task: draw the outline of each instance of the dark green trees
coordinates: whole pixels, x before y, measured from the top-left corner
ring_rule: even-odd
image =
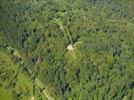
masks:
[[[134,4],[133,0],[121,0],[123,1],[115,0],[79,0],[75,1],[71,0],[63,0],[65,1],[57,0],[28,0],[0,0],[0,20],[0,41],[0,49],[9,46],[15,48],[21,53],[23,61],[44,84],[49,90],[48,92],[57,100],[117,100],[121,99],[126,100],[133,100],[134,96],[134,76],[133,78],[134,70],[134,52],[134,38],[133,31],[134,33],[133,14],[133,8]],[[71,51],[66,48],[71,43],[74,49]]]

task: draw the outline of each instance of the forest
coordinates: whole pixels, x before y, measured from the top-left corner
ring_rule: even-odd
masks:
[[[0,0],[0,100],[134,100],[134,0]]]

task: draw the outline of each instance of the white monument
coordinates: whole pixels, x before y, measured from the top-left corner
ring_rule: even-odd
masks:
[[[74,49],[73,45],[71,44],[70,43],[67,47],[67,50],[73,51]]]

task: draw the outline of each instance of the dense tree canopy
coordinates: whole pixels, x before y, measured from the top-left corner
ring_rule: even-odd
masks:
[[[0,69],[0,87],[2,87],[2,84],[8,81],[9,85],[3,86],[7,89],[11,90],[11,93],[16,100],[20,99],[26,100],[25,96],[34,95],[39,100],[45,100],[37,86],[33,89],[30,88],[34,87],[34,83],[31,78],[27,79],[21,79],[29,82],[30,86],[21,87],[17,88],[19,83],[20,79],[14,81],[13,83],[12,80],[17,78],[15,76],[17,73],[14,68],[18,66],[19,70],[21,65],[19,64],[19,60],[23,60],[25,65],[34,73],[34,75],[40,79],[48,90],[48,93],[56,100],[134,100],[134,15],[133,11],[134,7],[134,0],[0,0]],[[5,48],[10,47],[14,48],[20,52],[21,59],[16,58],[13,54],[6,51]],[[74,45],[73,46],[74,50],[67,50],[67,46],[70,44]],[[26,76],[30,77],[23,68],[21,74],[25,73],[23,77]],[[6,62],[4,59],[3,55],[9,56],[10,59]],[[12,65],[8,70],[8,66]]]

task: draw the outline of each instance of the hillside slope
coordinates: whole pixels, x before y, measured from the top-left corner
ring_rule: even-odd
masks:
[[[5,71],[3,73],[3,68],[7,68],[9,71],[8,66],[16,72],[18,66],[20,66],[18,62],[20,59],[15,57],[12,53],[14,51],[12,50],[5,54],[5,50],[8,47],[12,47],[20,53],[22,61],[33,73],[47,88],[48,94],[56,100],[134,100],[134,15],[133,11],[134,7],[134,0],[0,0],[0,60],[0,76],[2,78]],[[14,86],[4,87],[7,85],[0,85],[6,92],[14,98],[26,100],[30,96],[34,96],[39,100],[46,99],[41,91],[44,91],[38,87],[34,89],[34,82],[23,68],[21,72],[22,76],[16,80]],[[28,82],[29,86],[25,86],[29,88],[29,95],[25,89],[18,97],[12,95],[17,93],[18,85],[22,85]],[[0,81],[0,84],[6,84],[8,79],[10,79],[6,75],[4,80]],[[66,48],[70,45],[72,46],[70,50]],[[7,61],[1,59],[6,57]],[[10,73],[9,77],[13,75]],[[9,56],[11,59],[7,59]]]

